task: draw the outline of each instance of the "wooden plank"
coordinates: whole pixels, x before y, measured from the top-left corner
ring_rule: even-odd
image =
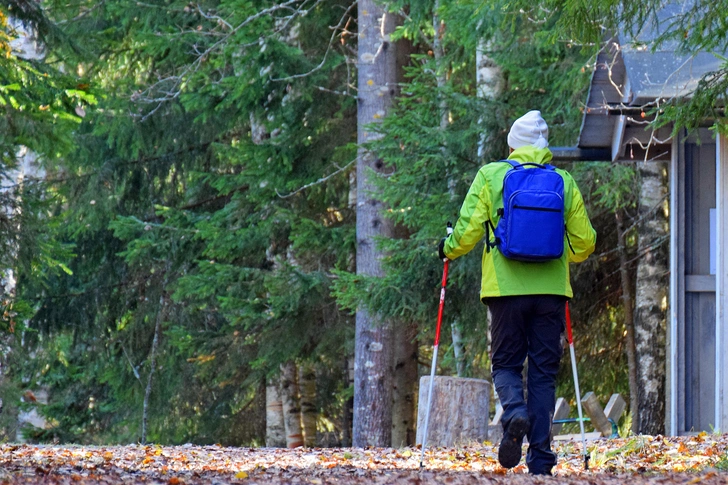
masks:
[[[554,436],[553,439],[555,441],[581,441],[581,433],[574,433],[576,434],[571,434]],[[595,440],[601,438],[602,436],[601,432],[595,431],[597,432],[591,432],[585,433],[586,440]]]
[[[677,359],[677,381],[672,384],[678,387],[674,392],[676,400],[676,428],[673,434],[678,435],[686,430],[686,355],[685,322],[686,317],[685,306],[685,275],[686,241],[685,225],[686,215],[685,201],[686,181],[686,146],[684,141],[685,133],[684,128],[678,135],[678,141],[677,180],[676,207],[670,209],[677,212],[677,223],[672,229],[678,232],[677,237],[676,260],[677,274],[677,301],[670,303],[677,305],[677,327],[676,331]]]
[[[668,436],[677,434],[676,406],[677,376],[677,317],[678,271],[676,265],[678,244],[677,217],[678,213],[677,194],[678,182],[676,178],[678,171],[677,167],[679,162],[677,148],[680,137],[674,136],[672,142],[671,158],[669,170],[669,202],[670,246],[669,307],[668,330],[666,337],[666,357],[668,373],[665,384],[666,406],[666,418],[665,429]]]
[[[600,405],[596,396],[593,392],[588,392],[582,399],[582,405],[586,413],[590,418],[592,424],[597,431],[601,432],[602,436],[611,436],[611,425]]]
[[[716,428],[725,433],[728,429],[728,373],[726,369],[728,362],[725,351],[728,346],[728,250],[725,250],[728,246],[728,137],[719,134],[718,138],[717,171],[716,178],[717,182],[716,227],[716,273],[718,280],[717,285],[716,316],[716,384],[716,407],[715,418]]]
[[[568,417],[570,410],[570,406],[566,400],[562,397],[559,397],[556,402],[554,414],[553,419],[558,420],[564,419]],[[563,423],[552,423],[552,435],[557,435],[561,430],[563,426]]]
[[[715,275],[685,275],[685,286],[687,292],[716,292],[716,280]]]
[[[710,210],[716,206],[716,174],[715,170],[716,148],[714,143],[707,141],[700,145],[690,143],[686,144],[685,213],[685,321],[684,326],[685,346],[685,427],[679,431],[696,430],[709,430],[715,419],[715,365],[716,348],[715,344],[716,302],[714,277],[710,275]]]
[[[699,406],[699,422],[694,424],[695,430],[711,432],[713,428],[715,413],[715,320],[716,309],[715,304],[716,299],[715,294],[703,293],[699,297],[698,317],[695,323],[699,323],[700,327],[699,339],[697,347],[699,352],[696,356],[699,360],[698,368],[700,387],[697,397]]]
[[[616,393],[610,397],[610,399],[605,407],[604,412],[608,419],[611,419],[614,423],[618,424],[620,419],[626,408],[626,403],[620,394]]]
[[[696,348],[699,338],[696,311],[695,312],[696,304],[699,294],[685,292],[685,332],[684,336],[686,349],[685,360],[685,431],[692,429],[698,429],[696,424],[699,420],[699,403],[698,398],[700,386],[699,365],[699,349]]]

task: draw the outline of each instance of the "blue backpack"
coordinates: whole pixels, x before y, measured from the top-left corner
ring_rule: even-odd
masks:
[[[489,219],[486,223],[486,251],[497,247],[504,256],[510,259],[529,262],[542,262],[561,258],[564,250],[565,227],[564,210],[564,180],[551,164],[525,163],[521,164],[510,160],[500,160],[513,166],[505,175],[503,183],[503,208],[497,211],[501,217],[496,228]],[[490,241],[490,228],[494,233],[494,242]]]

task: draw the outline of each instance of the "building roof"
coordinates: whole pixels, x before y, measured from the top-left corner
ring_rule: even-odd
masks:
[[[690,54],[679,51],[678,41],[670,40],[664,41],[655,46],[655,42],[667,28],[686,14],[691,2],[683,2],[678,4],[668,4],[656,15],[656,21],[645,25],[637,32],[621,32],[607,41],[598,56],[593,73],[577,147],[553,150],[556,159],[605,160],[616,160],[635,156],[635,147],[639,158],[651,148],[653,153],[669,141],[669,133],[653,133],[645,129],[649,121],[646,112],[669,99],[690,97],[705,74],[717,70],[723,62],[721,58],[709,52]]]

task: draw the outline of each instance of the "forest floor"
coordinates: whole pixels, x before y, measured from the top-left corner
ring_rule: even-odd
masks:
[[[215,446],[96,446],[0,445],[0,483],[101,485],[106,484],[164,484],[168,485],[201,484],[279,485],[284,484],[318,485],[335,484],[399,484],[416,485],[439,484],[589,484],[593,485],[640,484],[728,484],[728,435],[702,434],[676,438],[642,436],[625,439],[604,439],[587,443],[591,458],[589,471],[584,470],[580,442],[565,442],[554,445],[560,459],[552,477],[532,477],[523,463],[508,472],[497,464],[497,447],[488,443],[462,447],[427,450],[424,470],[420,470],[420,451],[415,448],[343,448],[305,449],[239,448]]]

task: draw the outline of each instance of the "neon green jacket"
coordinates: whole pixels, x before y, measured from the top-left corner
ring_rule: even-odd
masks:
[[[563,256],[559,259],[546,262],[524,262],[506,259],[497,248],[483,252],[481,298],[514,295],[548,294],[572,297],[573,293],[570,282],[569,262],[582,262],[595,250],[596,234],[587,215],[582,196],[572,176],[564,170],[556,169],[564,180],[564,196],[566,228],[569,239],[564,241],[565,247]],[[488,163],[480,169],[465,198],[453,234],[445,241],[444,250],[446,257],[453,260],[469,252],[485,234],[485,222],[489,217],[495,227],[499,220],[498,209],[503,207],[502,195],[504,176],[511,167],[508,163]],[[539,149],[530,144],[512,152],[508,159],[520,162],[548,163],[552,158],[552,152],[547,148]]]

